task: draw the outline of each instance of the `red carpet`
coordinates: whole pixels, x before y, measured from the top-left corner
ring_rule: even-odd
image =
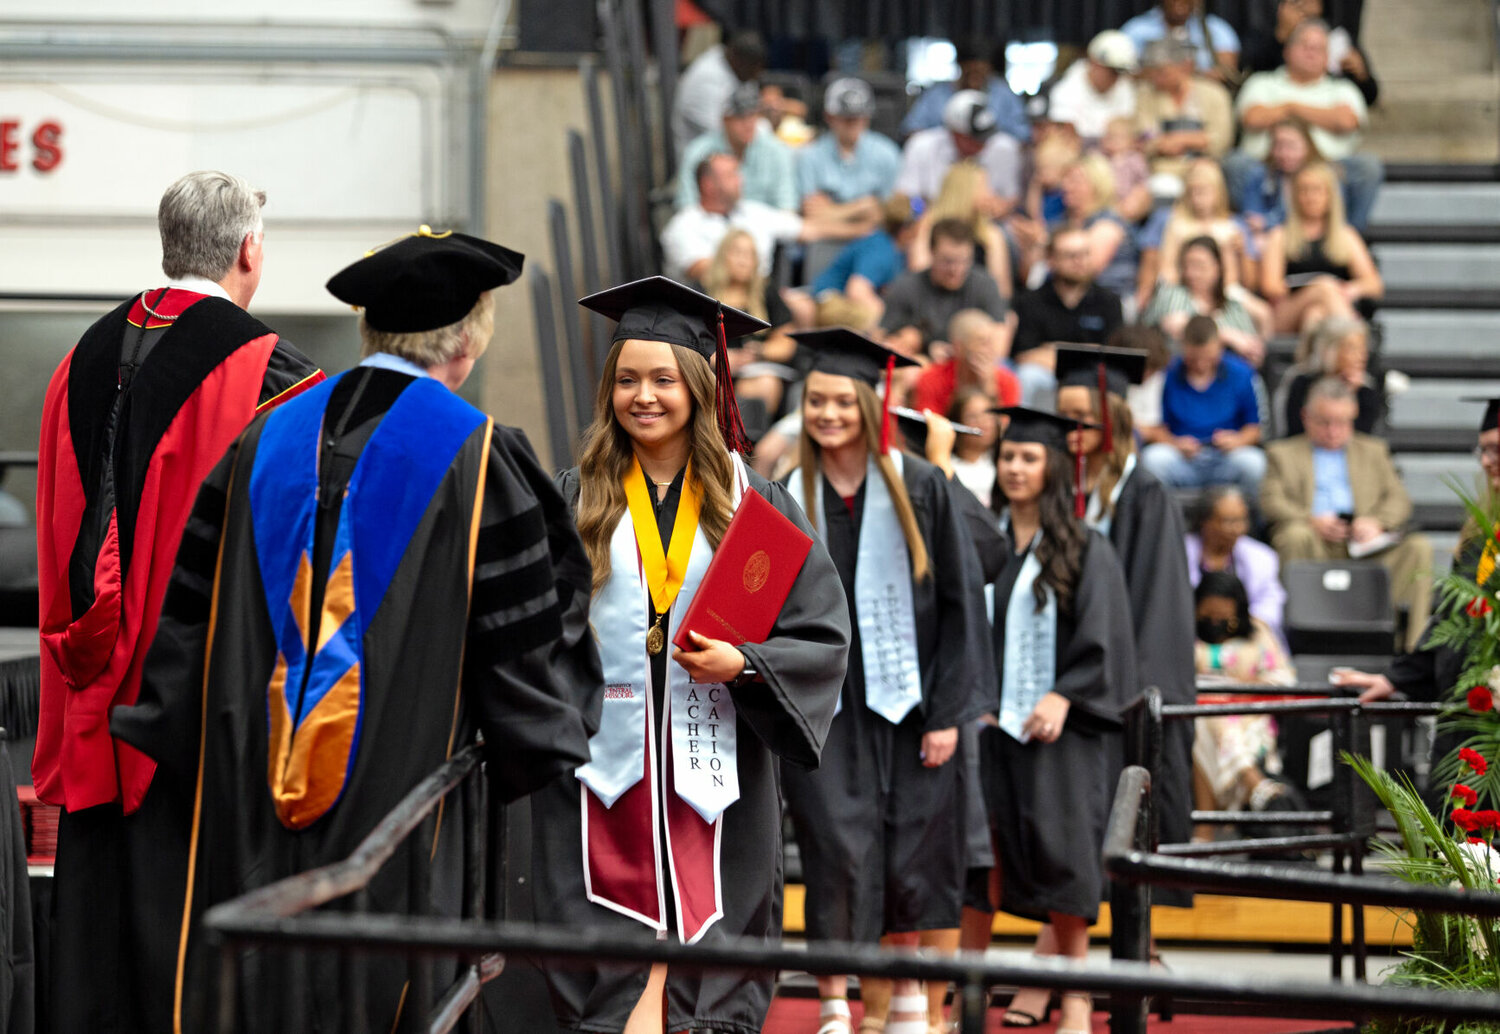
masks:
[[[1152,1017],[1149,1024],[1151,1034],[1292,1034],[1303,1031],[1327,1030],[1337,1026],[1336,1021],[1312,1019],[1303,1020],[1244,1017],[1178,1015],[1172,1022],[1164,1023]],[[814,1034],[817,1028],[818,1003],[810,998],[778,998],[774,1001],[762,1034]],[[1093,1034],[1108,1034],[1108,1015],[1104,1012],[1096,1012],[1093,1017]],[[988,1017],[987,1034],[1001,1034],[1000,1009],[992,1009]],[[1049,1034],[1055,1030],[1057,1014],[1054,1009],[1052,1021],[1033,1029],[1039,1034]],[[857,1025],[863,1008],[857,1001],[850,1005]]]

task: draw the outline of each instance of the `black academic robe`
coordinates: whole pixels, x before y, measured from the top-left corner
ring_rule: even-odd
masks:
[[[1179,507],[1159,481],[1138,463],[1120,491],[1108,536],[1124,572],[1134,630],[1135,653],[1138,669],[1135,692],[1156,685],[1166,704],[1195,704],[1194,617],[1193,590],[1183,545],[1184,534]],[[1191,839],[1193,725],[1189,721],[1168,722],[1164,730],[1162,769],[1156,776],[1154,789],[1161,843],[1183,843]],[[1166,890],[1155,895],[1155,903],[1190,908],[1192,896],[1190,891]]]
[[[186,933],[180,1013],[184,1032],[212,1030],[219,960],[199,925],[205,909],[281,878],[344,858],[418,781],[483,732],[491,791],[509,801],[584,759],[600,703],[601,666],[586,623],[591,569],[565,506],[520,431],[495,426],[433,381],[362,366],[271,415],[308,421],[317,462],[294,449],[296,470],[269,470],[256,460],[280,455],[266,417],[252,424],[206,480],[188,527],[137,706],[114,712],[113,733],[160,763],[158,776],[186,788],[196,857],[186,909],[161,921]],[[357,509],[352,485],[347,494],[353,542],[356,638],[362,645],[357,749],[349,756],[339,796],[321,816],[296,829],[282,823],[268,783],[274,696],[286,626],[275,623],[303,612],[300,603],[279,609],[266,593],[277,572],[263,563],[289,539],[299,551],[293,513],[268,508],[252,486],[273,484],[312,468],[318,506],[308,618],[341,599],[325,531],[337,525],[350,475],[370,472],[384,455],[390,505]],[[324,1031],[348,1029],[336,958],[322,952],[296,957],[257,948],[239,957],[239,1030]],[[410,837],[367,888],[374,912],[456,914],[462,824],[449,818]],[[410,969],[399,957],[369,957],[368,1010],[373,1030],[414,1030],[434,1003],[402,1000]],[[436,427],[436,412],[466,421],[449,439],[451,460],[414,460],[411,428]],[[430,894],[410,888],[409,869],[418,854],[433,854]],[[370,611],[361,593],[366,561],[390,580]],[[398,408],[406,431],[376,438],[384,425],[398,426]],[[423,449],[440,454],[430,435]]]
[[[850,635],[847,611],[828,604],[839,595],[837,574],[824,548],[815,542],[766,642],[740,647],[761,680],[731,691],[737,714],[739,798],[724,811],[719,862],[725,914],[704,932],[698,943],[715,944],[743,936],[777,944],[781,935],[782,865],[779,759],[810,768],[819,763],[842,676]],[[581,783],[568,771],[532,797],[534,910],[538,922],[606,931],[651,941],[657,934],[642,923],[588,901],[582,864]],[[774,974],[669,971],[666,984],[668,1030],[703,1029],[738,1034],[759,1034],[770,1006]],[[645,988],[649,968],[571,964],[544,969],[560,1029],[571,1031],[620,1032]],[[748,484],[807,534],[814,534],[805,516],[783,487],[750,473]],[[669,539],[681,486],[679,476],[655,511],[663,543]],[[654,708],[661,715],[667,651],[653,658]],[[564,496],[576,506],[579,484],[577,469],[564,472],[558,480]]]
[[[996,707],[994,668],[984,642],[986,620],[977,553],[952,489],[938,468],[910,456],[904,458],[903,480],[929,555],[931,577],[912,586],[923,701],[897,726],[867,707],[861,648],[856,624],[842,691],[842,709],[835,719],[817,772],[783,770],[786,797],[800,851],[807,890],[806,929],[811,939],[868,942],[888,933],[957,927],[967,859],[964,737],[950,762],[934,769],[922,766],[921,741],[925,732],[965,726]],[[858,542],[867,484],[860,487],[851,509],[825,479],[820,524],[853,613]]]
[[[1118,560],[1102,535],[1089,531],[1071,613],[1058,612],[1055,691],[1071,701],[1061,737],[1052,744],[1021,743],[999,729],[987,731],[985,765],[1001,875],[1001,910],[1045,923],[1052,911],[1096,920],[1104,882],[1101,853],[1118,766],[1121,711],[1136,691],[1134,638],[1127,611],[1127,588]],[[1012,606],[1036,607],[1031,593],[1011,598],[1025,555],[1025,551],[1012,555],[996,584],[993,638],[997,670],[1004,671],[1006,616]]]

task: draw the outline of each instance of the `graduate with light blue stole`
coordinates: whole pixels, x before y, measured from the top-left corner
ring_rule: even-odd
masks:
[[[807,890],[806,927],[809,939],[916,945],[923,932],[944,931],[946,950],[955,950],[966,855],[958,727],[995,708],[992,660],[988,654],[981,576],[973,543],[942,471],[923,460],[889,450],[890,421],[875,386],[909,360],[846,328],[794,334],[814,356],[803,397],[800,467],[789,475],[788,486],[826,544],[840,575],[855,632],[839,705],[818,772],[783,769],[783,784],[801,853]],[[887,1034],[926,1034],[929,1024],[942,1022],[940,996],[934,1014],[919,982],[898,983],[861,981],[866,1023],[884,1019]],[[821,1034],[844,1034],[851,1029],[845,977],[819,978]]]
[[[990,804],[998,857],[992,900],[1008,913],[1052,924],[1051,943],[1039,943],[1037,953],[1083,959],[1104,886],[1101,852],[1118,756],[1122,709],[1134,692],[1135,649],[1123,574],[1110,544],[1076,515],[1078,497],[1067,439],[1092,427],[1040,410],[1012,407],[999,411],[1010,420],[1000,443],[995,502],[1013,550],[993,587],[993,643],[1000,680],[999,730],[986,738]],[[1002,1020],[1009,1026],[1033,1026],[1047,1020],[1049,991],[1023,987],[1012,1000]],[[1064,993],[1057,1030],[1073,1034],[1090,1030],[1091,997]]]

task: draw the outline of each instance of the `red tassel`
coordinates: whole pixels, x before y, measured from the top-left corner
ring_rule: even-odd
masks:
[[[734,391],[722,307],[718,313],[715,373],[715,411],[719,430],[727,448],[733,453],[749,453],[752,447],[744,427]]]
[[[888,357],[885,374],[885,391],[882,409],[882,420],[880,436],[880,454],[885,456],[889,453],[891,434],[891,408],[893,400],[893,377],[895,366],[895,356]]]
[[[1105,362],[1097,363],[1100,406],[1103,426],[1103,449],[1105,453],[1112,453],[1114,449],[1112,422],[1108,394]]]
[[[1086,503],[1084,489],[1084,457],[1081,447],[1075,455],[1075,504],[1074,509],[1075,517],[1081,520],[1085,517],[1086,509]],[[1083,426],[1079,423],[1076,428],[1081,435]]]

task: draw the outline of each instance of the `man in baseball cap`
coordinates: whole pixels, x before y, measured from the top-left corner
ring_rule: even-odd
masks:
[[[797,152],[797,180],[802,214],[808,218],[830,210],[848,217],[851,229],[872,227],[880,218],[882,203],[892,193],[900,163],[900,149],[887,137],[869,128],[876,109],[875,93],[868,83],[852,76],[831,81],[824,93],[823,108],[829,131]]]
[[[796,211],[795,156],[761,121],[759,87],[753,83],[742,83],[731,92],[722,109],[721,128],[701,135],[687,144],[679,168],[674,207],[679,210],[691,207],[699,201],[696,171],[701,162],[714,154],[732,154],[740,163],[744,197],[786,211]]]
[[[901,171],[897,179],[896,191],[910,198],[931,202],[939,193],[948,170],[958,160],[974,160],[985,169],[991,190],[998,200],[989,216],[998,218],[1008,213],[1021,194],[1021,158],[1019,141],[1008,133],[1001,131],[988,97],[978,90],[957,90],[943,106],[941,126],[916,132],[907,140],[903,153]]]
[[[1095,140],[1103,136],[1110,121],[1119,118],[1133,118],[1136,109],[1135,88],[1131,76],[1138,66],[1138,55],[1134,43],[1120,31],[1111,29],[1100,32],[1089,44],[1086,58],[1072,64],[1051,90],[1049,112],[1053,121],[1071,124],[1082,139]]]

